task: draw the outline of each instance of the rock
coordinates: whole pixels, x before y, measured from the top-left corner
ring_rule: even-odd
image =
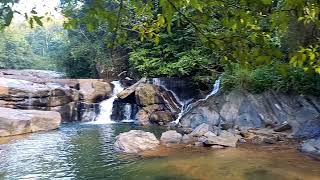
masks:
[[[0,137],[17,135],[22,134],[40,131],[46,131],[56,129],[60,126],[61,121],[61,117],[59,113],[57,112],[49,111],[27,110],[21,110],[5,108],[0,108]]]
[[[243,144],[247,142],[245,139],[241,138],[240,140],[239,138],[239,143],[242,143]]]
[[[282,124],[281,125],[274,128],[274,131],[277,132],[281,132],[291,130],[292,128],[290,124],[287,123],[289,122],[286,122]]]
[[[236,145],[238,141],[240,138],[241,137],[237,135],[233,135],[232,133],[226,131],[222,131],[220,135],[221,136],[215,136],[217,137],[212,136],[207,138],[207,139],[204,143],[204,144],[209,145],[220,145],[226,147],[236,147]]]
[[[167,123],[175,120],[174,119],[174,118],[171,112],[163,111],[155,111],[157,112],[153,112],[150,116],[150,121],[156,123],[162,122],[166,124]]]
[[[142,83],[140,83],[136,89],[135,92],[136,97],[136,101],[139,106],[147,106],[155,104],[162,104],[164,103],[162,99],[159,95],[159,87],[154,85]]]
[[[207,133],[208,132],[210,128],[208,124],[202,124],[197,127],[195,129],[190,135],[194,137],[200,137]]]
[[[199,142],[200,142],[204,143],[207,139],[207,137],[201,136],[202,137],[198,137],[197,140]]]
[[[203,142],[196,142],[193,144],[197,147],[203,147],[204,146]]]
[[[49,96],[50,88],[47,86],[42,84],[38,84],[27,81],[22,80],[10,79],[0,77],[0,99],[4,99],[6,100],[16,98],[22,98],[43,97],[47,97]]]
[[[134,92],[135,92],[137,87],[142,83],[146,83],[147,81],[147,79],[145,78],[140,79],[137,83],[136,83],[128,88],[127,88],[123,91],[118,94],[117,93],[118,98],[123,99],[127,98],[130,95]]]
[[[182,134],[189,134],[194,130],[191,128],[178,128],[177,131]]]
[[[224,149],[226,147],[218,145],[214,145],[210,147],[213,149]]]
[[[155,135],[149,132],[145,132],[140,130],[131,130],[131,131],[124,133],[119,134],[116,138],[116,142],[115,142],[114,146],[117,151],[119,151],[127,153],[137,153],[148,150],[155,150],[158,146],[160,143],[155,136]]]
[[[216,134],[210,131],[207,132],[203,135],[208,138],[209,137],[213,137],[218,136]]]
[[[79,90],[82,96],[82,100],[86,103],[96,103],[100,102],[105,99],[107,97],[112,95],[112,89],[111,84],[108,83],[98,79],[78,79],[79,85],[80,85],[80,89]]]
[[[148,125],[150,124],[149,119],[149,114],[145,111],[142,109],[140,109],[136,115],[136,118],[139,123],[139,124],[144,125]]]
[[[50,111],[55,111],[60,113],[61,115],[62,121],[67,122],[73,121],[77,121],[79,120],[78,117],[77,106],[75,102],[71,102],[71,103],[61,106],[52,107],[51,106]]]
[[[0,76],[5,76],[3,77],[10,76],[20,76],[27,77],[44,78],[48,78],[52,79],[61,78],[65,75],[64,74],[60,72],[51,71],[43,70],[38,70],[27,69],[23,70],[0,70]]]
[[[320,156],[320,137],[316,139],[311,139],[307,140],[301,145],[300,145],[299,149],[303,152],[312,154],[318,156]]]
[[[249,128],[255,128],[276,127],[275,130],[283,132],[291,127],[293,137],[308,139],[320,136],[320,118],[319,114],[320,104],[320,97],[308,96],[303,96],[296,93],[281,93],[273,91],[268,91],[258,94],[252,94],[248,92],[239,90],[232,90],[234,91],[219,94],[215,96],[199,102],[190,108],[181,119],[180,122],[183,127],[188,127],[195,128],[200,124],[205,123],[211,126],[218,126],[224,129],[228,129],[232,127]],[[285,121],[289,124],[281,127],[280,127]]]
[[[313,138],[318,137],[320,136],[320,114],[319,116],[313,119],[310,119],[299,125],[295,125],[297,126],[292,130],[294,131],[293,136],[296,138],[305,139],[309,139]]]
[[[182,139],[182,143],[187,144],[194,143],[195,141],[195,139],[191,136],[186,134],[184,135],[183,135]]]
[[[171,130],[163,133],[162,132],[161,141],[162,143],[167,144],[178,144],[180,143],[182,139],[182,135],[179,133],[176,132],[178,131]]]
[[[263,138],[262,142],[266,144],[276,144],[277,143],[274,139],[270,138]]]
[[[149,114],[151,114],[157,111],[164,111],[165,109],[166,108],[162,105],[158,104],[154,104],[149,106],[143,107],[141,108],[144,110]]]

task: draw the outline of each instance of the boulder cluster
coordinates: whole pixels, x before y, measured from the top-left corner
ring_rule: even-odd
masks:
[[[137,109],[135,117],[139,124],[143,125],[156,124],[162,125],[167,124],[175,120],[180,112],[180,105],[173,96],[172,94],[164,89],[160,86],[147,83],[147,79],[144,78],[139,81],[118,94],[118,101],[122,103],[129,103],[134,105]]]

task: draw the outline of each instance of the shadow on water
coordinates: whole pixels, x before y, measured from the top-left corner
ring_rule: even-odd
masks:
[[[81,124],[65,124],[59,130],[55,131],[32,134],[8,141],[4,144],[0,144],[0,179],[90,179],[97,180],[101,179],[112,180],[216,180],[224,179],[229,180],[253,180],[257,179],[262,180],[274,180],[299,179],[316,180],[320,179],[320,162],[314,161],[307,157],[303,156],[295,151],[271,151],[237,148],[238,149],[215,150],[199,148],[174,148],[156,153],[151,156],[131,155],[115,152],[113,148],[113,144],[116,136],[120,133],[135,129],[140,129],[155,133],[158,138],[167,129],[152,126],[147,128],[138,127],[132,124],[115,124],[103,125]]]

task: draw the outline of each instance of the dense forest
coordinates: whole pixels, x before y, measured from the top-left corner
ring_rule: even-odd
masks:
[[[0,68],[7,68],[20,69],[24,68],[45,69],[64,71],[71,78],[96,78],[108,75],[116,76],[121,73],[133,78],[146,77],[191,77],[196,83],[209,87],[219,76],[222,80],[222,85],[225,90],[236,88],[246,89],[257,93],[269,89],[281,91],[288,91],[295,90],[302,94],[320,94],[320,2],[316,0],[227,0],[220,1],[204,0],[107,0],[67,0],[61,1],[61,11],[65,17],[64,22],[47,22],[46,17],[39,16],[35,9],[25,16],[27,25],[12,23],[12,19],[16,13],[12,8],[17,1],[13,0],[7,0],[0,4],[0,19],[2,30],[0,37]],[[23,31],[21,26],[31,26],[29,30]]]

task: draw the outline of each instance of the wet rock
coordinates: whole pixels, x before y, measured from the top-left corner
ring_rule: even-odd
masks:
[[[310,139],[305,141],[299,148],[302,152],[309,153],[315,155],[320,156],[320,138],[316,138],[318,139]]]
[[[241,137],[237,135],[233,135],[232,133],[226,131],[222,131],[220,135],[215,137],[214,136],[208,137],[204,144],[209,145],[218,145],[226,147],[236,147],[236,145],[237,143],[240,138]]]
[[[116,138],[116,142],[114,144],[115,149],[122,152],[129,153],[138,153],[144,151],[151,150],[155,150],[158,146],[160,143],[155,136],[155,135],[149,132],[145,132],[140,130],[131,130],[131,131],[124,133],[119,134]]]
[[[194,130],[190,135],[194,137],[200,137],[207,133],[210,129],[209,125],[207,124],[202,124],[200,125],[194,129]]]
[[[150,121],[154,123],[158,123],[158,125],[161,121],[162,122],[165,124],[169,122],[174,121],[174,117],[172,113],[171,112],[163,111],[155,111],[157,112],[153,112],[150,116]]]
[[[60,126],[61,121],[61,117],[59,113],[57,112],[50,111],[28,110],[21,110],[5,108],[0,108],[0,137],[6,136],[10,136],[28,133],[42,131],[46,131],[56,129]]]
[[[176,131],[172,130],[162,133],[161,139],[160,139],[162,143],[167,144],[178,144],[180,143],[182,139],[182,135]]]

